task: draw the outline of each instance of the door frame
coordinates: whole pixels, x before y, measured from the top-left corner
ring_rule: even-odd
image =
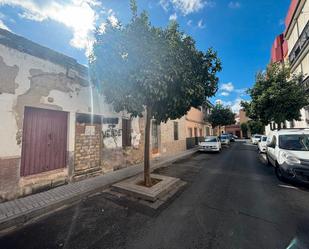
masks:
[[[33,106],[25,106],[24,109],[22,124],[22,139],[20,167],[19,173],[21,178],[25,178],[32,177],[38,175],[44,174],[45,175],[49,173],[65,169],[68,169],[68,152],[70,144],[69,135],[70,137],[70,113],[66,111],[45,108]],[[26,109],[32,109],[43,110],[48,111],[65,113],[66,115],[65,130],[65,137],[66,135],[65,142],[65,150],[64,159],[65,163],[64,167],[52,169],[32,174],[26,174],[22,171],[26,170],[23,168],[23,164],[25,159],[25,155],[26,151],[25,150],[26,142],[24,138],[27,131],[27,124],[25,123]]]

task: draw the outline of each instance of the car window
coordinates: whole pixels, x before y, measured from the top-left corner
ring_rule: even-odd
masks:
[[[255,135],[254,137],[259,139],[263,136],[260,135]]]
[[[309,151],[309,135],[301,134],[294,134],[290,135],[280,135],[279,138],[279,147],[282,149],[288,150],[305,151]]]
[[[262,141],[265,142],[267,141],[267,137],[262,137]]]
[[[205,142],[217,142],[217,138],[213,137],[206,137],[205,140]]]

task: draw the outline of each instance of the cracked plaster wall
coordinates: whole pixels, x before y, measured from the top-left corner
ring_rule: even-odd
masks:
[[[1,138],[0,143],[0,158],[16,157],[20,157],[21,153],[21,140],[23,115],[25,106],[39,107],[70,112],[69,119],[69,136],[68,151],[74,151],[74,138],[75,112],[88,113],[93,112],[97,114],[108,114],[112,113],[111,108],[105,104],[102,99],[95,90],[86,85],[86,79],[84,79],[76,72],[50,62],[18,51],[4,46],[0,44],[0,109],[1,119],[0,134]],[[93,95],[93,101],[90,100]]]

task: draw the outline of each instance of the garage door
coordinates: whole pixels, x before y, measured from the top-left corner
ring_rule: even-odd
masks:
[[[21,163],[21,176],[26,176],[61,168],[65,168],[66,164],[67,132],[67,113],[65,112],[50,110],[26,107],[24,112],[23,131],[22,156]]]

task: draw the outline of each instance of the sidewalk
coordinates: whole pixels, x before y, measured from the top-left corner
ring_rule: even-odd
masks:
[[[143,172],[143,168],[141,164],[133,166],[99,176],[87,179],[79,182],[71,183],[40,193],[2,203],[0,203],[0,236],[20,226],[21,226],[35,218],[38,218],[47,214],[55,210],[71,204],[91,194],[104,189],[114,183]],[[152,170],[166,166],[176,161],[187,157],[195,153],[198,149],[191,149],[173,156],[152,160],[151,165]]]

